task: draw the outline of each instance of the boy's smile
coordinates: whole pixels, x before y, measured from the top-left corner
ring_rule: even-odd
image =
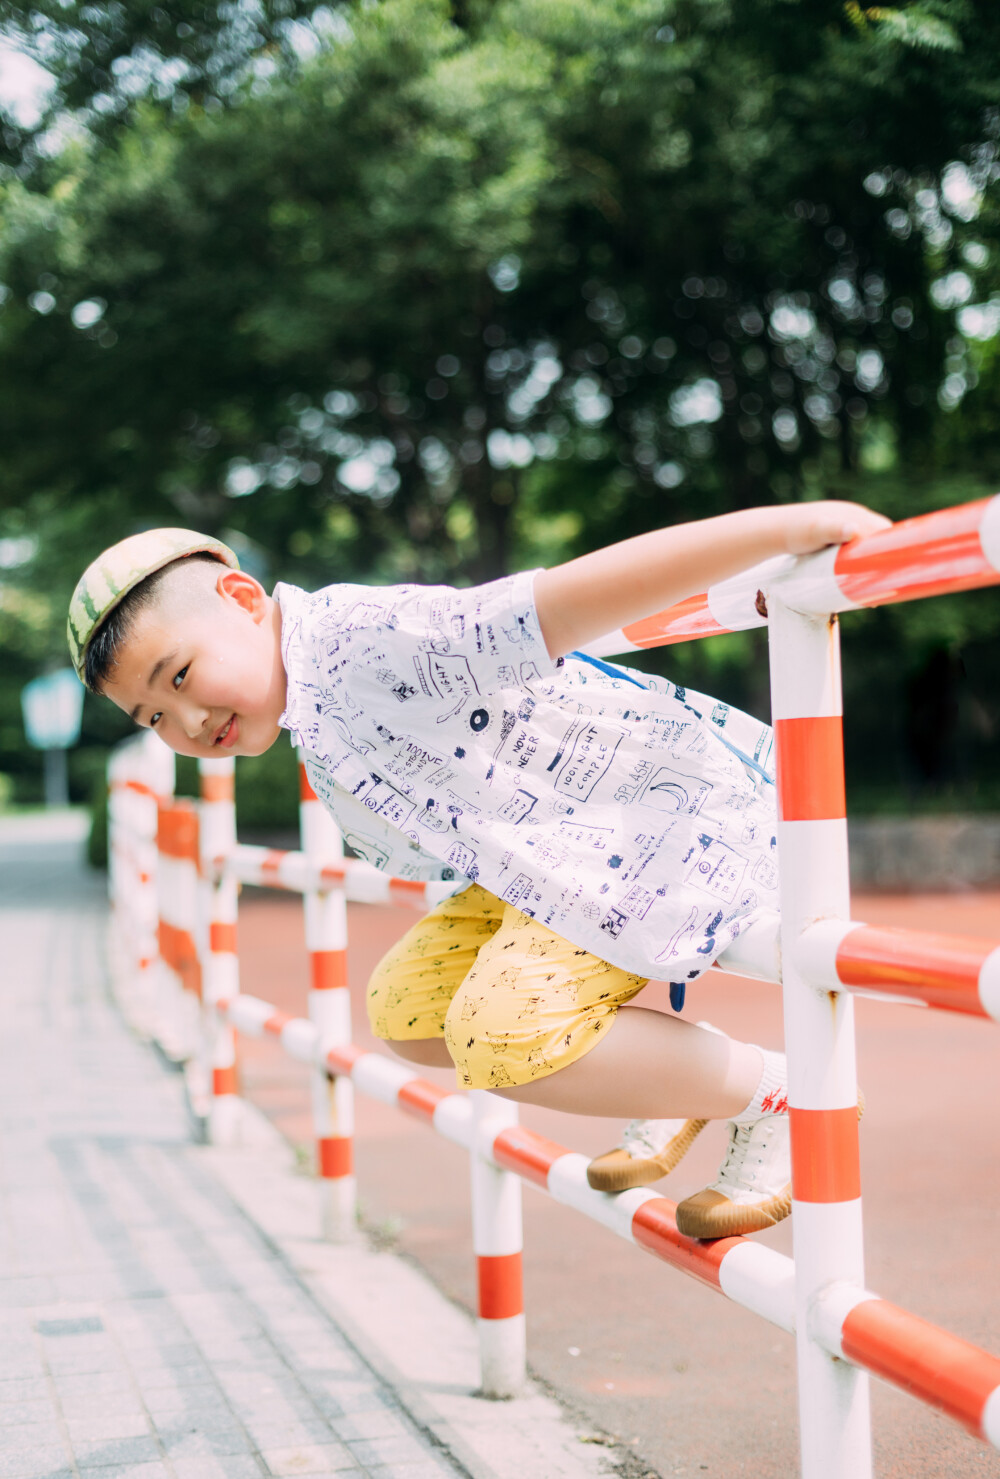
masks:
[[[251,576],[222,568],[217,576],[212,571],[203,601],[192,604],[168,592],[150,608],[140,612],[104,693],[142,728],[152,728],[177,753],[202,759],[223,754],[258,755],[271,746],[280,733],[278,722],[285,703],[286,680],[280,652],[280,610]]]

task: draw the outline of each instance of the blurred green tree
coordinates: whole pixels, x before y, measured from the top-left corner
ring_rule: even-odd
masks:
[[[0,174],[0,497],[11,538],[28,526],[43,538],[37,568],[60,603],[81,560],[139,524],[178,521],[228,533],[259,572],[299,579],[483,579],[516,563],[553,559],[651,526],[761,501],[836,492],[876,502],[896,518],[957,498],[975,495],[994,463],[996,210],[1000,13],[975,0],[931,0],[894,9],[762,0],[389,1],[322,8],[210,3],[104,8],[54,3],[0,6],[0,21],[55,70],[56,94],[37,130],[6,129],[7,164]],[[719,663],[742,697],[760,678],[748,642],[669,658],[687,672]],[[929,662],[920,618],[908,608],[857,625]],[[996,636],[996,609],[981,605],[970,622]],[[948,627],[952,646],[974,635],[957,615]]]

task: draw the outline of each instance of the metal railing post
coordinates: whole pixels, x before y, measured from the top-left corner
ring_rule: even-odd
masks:
[[[205,915],[203,989],[203,1046],[207,1095],[207,1126],[209,1142],[223,1146],[239,1140],[240,1112],[235,1030],[216,1012],[217,1001],[230,999],[239,993],[239,964],[237,946],[238,886],[234,877],[217,863],[227,857],[236,843],[235,764],[233,757],[199,761],[201,893]]]
[[[470,1159],[472,1203],[473,1244],[477,1262],[478,1294],[477,1306],[482,1395],[495,1399],[514,1397],[523,1389],[526,1373],[526,1333],[523,1294],[522,1263],[523,1237],[521,1187],[518,1176],[500,1168],[489,1158],[496,1134],[518,1124],[517,1104],[478,1089],[471,1092],[476,1133]]]
[[[174,794],[174,755],[152,732],[133,738],[112,754],[108,766],[108,874],[110,913],[109,954],[116,994],[130,1021],[143,1036],[156,1036],[160,974],[158,935],[157,879],[157,802]]]
[[[818,1344],[811,1327],[815,1302],[834,1281],[863,1287],[864,1275],[857,1119],[857,1094],[853,1001],[846,993],[818,989],[801,971],[798,948],[802,932],[819,919],[850,919],[847,834],[843,763],[838,619],[801,615],[768,594],[772,711],[776,742],[783,991],[791,1131],[800,1429],[803,1479],[865,1479],[872,1473],[868,1377]]]
[[[303,896],[306,942],[310,960],[309,1018],[316,1026],[321,1040],[330,1046],[351,1044],[351,1018],[347,971],[347,924],[346,897],[343,887],[319,888],[322,867],[343,860],[343,843],[338,827],[310,787],[304,766],[299,763],[301,847],[313,876]],[[313,1070],[311,1090],[318,1173],[322,1188],[322,1236],[341,1244],[356,1236],[356,1182],[353,1170],[354,1090],[348,1076],[332,1076],[320,1065]]]
[[[192,802],[182,799],[159,803],[157,829],[157,886],[161,995],[157,1039],[166,1056],[181,1065],[196,1057],[198,1048],[201,986],[201,968],[198,944],[199,922],[199,888],[198,815]]]

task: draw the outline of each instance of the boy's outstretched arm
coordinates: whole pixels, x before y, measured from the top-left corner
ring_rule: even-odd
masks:
[[[782,554],[802,555],[886,528],[892,521],[857,504],[833,500],[745,510],[644,534],[537,574],[534,591],[540,627],[550,655],[554,658],[666,608],[768,558]]]

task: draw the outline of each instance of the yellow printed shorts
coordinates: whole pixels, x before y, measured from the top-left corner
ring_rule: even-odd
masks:
[[[521,1085],[554,1072],[579,1059],[607,1034],[620,1005],[632,999],[646,983],[646,978],[630,974],[575,946],[475,884],[440,904],[406,933],[377,966],[368,987],[368,1009],[373,1032],[382,1039],[399,1041],[443,1037],[455,1063],[459,1086],[487,1089]]]

